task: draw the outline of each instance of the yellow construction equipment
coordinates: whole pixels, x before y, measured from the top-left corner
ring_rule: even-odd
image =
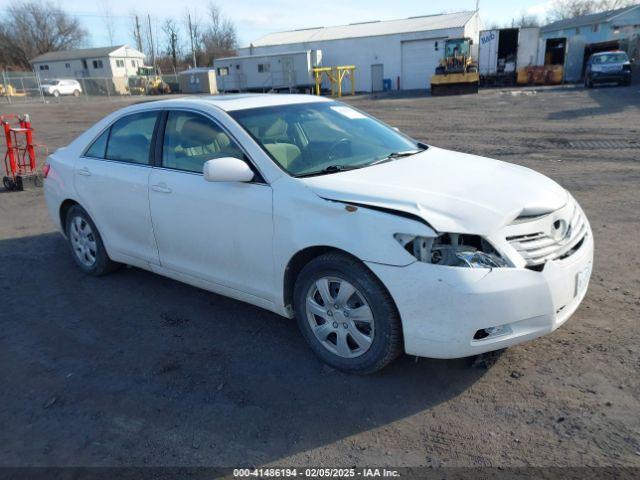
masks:
[[[444,47],[444,56],[431,79],[431,96],[446,95],[452,95],[470,93],[478,93],[479,80],[478,65],[472,58],[471,53],[472,40],[468,38],[458,38],[454,39],[446,39]]]
[[[22,97],[26,96],[26,92],[23,91],[19,92],[10,84],[9,83],[6,87],[4,84],[0,84],[0,97],[4,96],[15,97]]]
[[[131,95],[155,95],[171,93],[171,88],[162,78],[160,69],[149,66],[140,66],[137,71],[137,77],[130,77],[126,88]]]
[[[331,87],[331,95],[333,96],[342,97],[342,83],[345,77],[349,77],[351,87],[350,92],[351,96],[355,94],[355,66],[337,66],[333,67],[317,67],[313,68],[313,72],[315,81],[315,91],[316,95],[321,95],[321,85],[325,76],[330,81]]]

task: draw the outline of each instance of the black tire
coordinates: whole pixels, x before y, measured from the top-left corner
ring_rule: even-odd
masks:
[[[13,191],[16,187],[15,183],[12,178],[11,178],[7,176],[3,177],[3,185],[7,191]]]
[[[363,263],[352,257],[338,252],[332,252],[317,257],[304,267],[297,278],[294,290],[294,309],[299,327],[306,341],[317,356],[324,362],[334,368],[348,373],[361,374],[369,374],[381,370],[396,358],[403,352],[401,321],[395,305],[389,293],[380,281]],[[371,344],[367,351],[354,358],[344,358],[330,351],[316,338],[307,319],[306,306],[307,294],[317,280],[323,277],[336,277],[350,282],[365,299],[371,309],[375,331]]]
[[[74,205],[68,211],[65,222],[65,231],[72,257],[77,266],[85,273],[94,276],[101,276],[112,272],[121,267],[121,264],[114,262],[109,258],[98,230],[94,223],[86,211],[78,205]],[[90,226],[96,246],[95,257],[95,262],[91,265],[86,265],[80,259],[73,246],[71,236],[71,223],[78,217],[80,218]]]

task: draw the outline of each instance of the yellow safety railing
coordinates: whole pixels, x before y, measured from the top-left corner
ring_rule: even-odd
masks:
[[[345,77],[349,77],[351,86],[350,94],[355,95],[355,66],[335,66],[333,67],[317,67],[313,69],[313,72],[315,80],[315,91],[316,95],[320,95],[322,82],[325,77],[328,79],[331,85],[331,95],[333,96],[342,97],[342,84]]]

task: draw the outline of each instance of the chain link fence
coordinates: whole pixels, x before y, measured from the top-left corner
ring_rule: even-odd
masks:
[[[30,72],[3,72],[0,76],[0,103],[16,104],[37,102],[48,103],[79,102],[85,101],[110,99],[114,100],[132,96],[142,96],[140,97],[181,93],[178,74],[169,74],[142,76],[116,77],[94,77],[47,79],[40,79],[38,75]]]

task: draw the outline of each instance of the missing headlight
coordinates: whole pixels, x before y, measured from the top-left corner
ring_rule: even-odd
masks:
[[[395,238],[406,250],[421,262],[437,265],[473,268],[489,268],[508,267],[507,263],[489,242],[477,235],[446,233],[437,237],[419,237],[403,234],[396,234]]]

